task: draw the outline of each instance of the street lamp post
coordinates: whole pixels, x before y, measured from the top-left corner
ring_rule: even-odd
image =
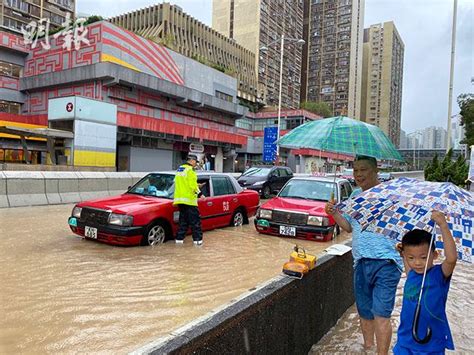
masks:
[[[284,46],[285,40],[291,42],[295,42],[301,45],[305,44],[305,41],[302,39],[290,38],[286,38],[284,34],[282,34],[280,39],[274,41],[270,43],[266,46],[261,46],[260,50],[266,52],[270,46],[280,41],[280,57],[279,80],[279,88],[277,118],[277,132],[276,143],[280,137],[281,113],[282,89],[283,66],[284,54]],[[276,164],[279,164],[280,151],[278,143],[276,146]]]

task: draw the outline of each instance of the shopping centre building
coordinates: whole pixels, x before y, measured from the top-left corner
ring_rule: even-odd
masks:
[[[142,171],[176,169],[190,151],[209,158],[215,171],[241,171],[248,166],[262,163],[263,133],[265,127],[274,126],[278,123],[277,111],[252,113],[238,103],[237,79],[108,22],[100,21],[87,26],[77,49],[63,37],[50,38],[46,46],[45,38],[39,39],[35,47],[25,45],[23,37],[7,32],[0,32],[0,163],[59,164],[69,168],[86,167],[99,170]],[[310,172],[320,168],[333,157],[323,152],[281,150],[282,160],[298,172]],[[281,114],[281,135],[303,123],[320,117],[303,110],[283,110]],[[334,156],[342,161],[344,157]]]

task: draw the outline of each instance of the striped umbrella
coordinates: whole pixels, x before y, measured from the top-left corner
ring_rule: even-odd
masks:
[[[299,126],[288,133],[278,140],[278,145],[281,147],[297,149],[301,148],[305,148],[328,151],[352,155],[365,155],[374,157],[379,159],[405,161],[392,143],[380,128],[366,123],[343,116],[338,116],[319,120],[311,121]]]

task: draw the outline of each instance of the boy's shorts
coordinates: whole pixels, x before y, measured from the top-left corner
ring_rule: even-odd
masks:
[[[401,346],[397,343],[393,349],[393,353],[396,355],[444,355],[446,351],[438,352],[425,352],[414,350]]]
[[[393,260],[385,259],[373,259],[363,258],[358,261],[354,273],[354,289],[357,309],[360,316],[364,319],[373,320],[375,316],[386,318],[390,318],[394,307],[396,291],[401,275],[401,273],[396,264]]]

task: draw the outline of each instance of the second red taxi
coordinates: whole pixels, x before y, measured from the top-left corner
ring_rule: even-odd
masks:
[[[276,197],[266,202],[259,209],[254,222],[257,232],[275,236],[289,237],[320,241],[328,241],[332,239],[340,232],[332,216],[327,215],[325,211],[325,204],[333,196],[338,203],[349,198],[353,188],[347,179],[316,177],[307,177],[296,177],[289,180]]]

